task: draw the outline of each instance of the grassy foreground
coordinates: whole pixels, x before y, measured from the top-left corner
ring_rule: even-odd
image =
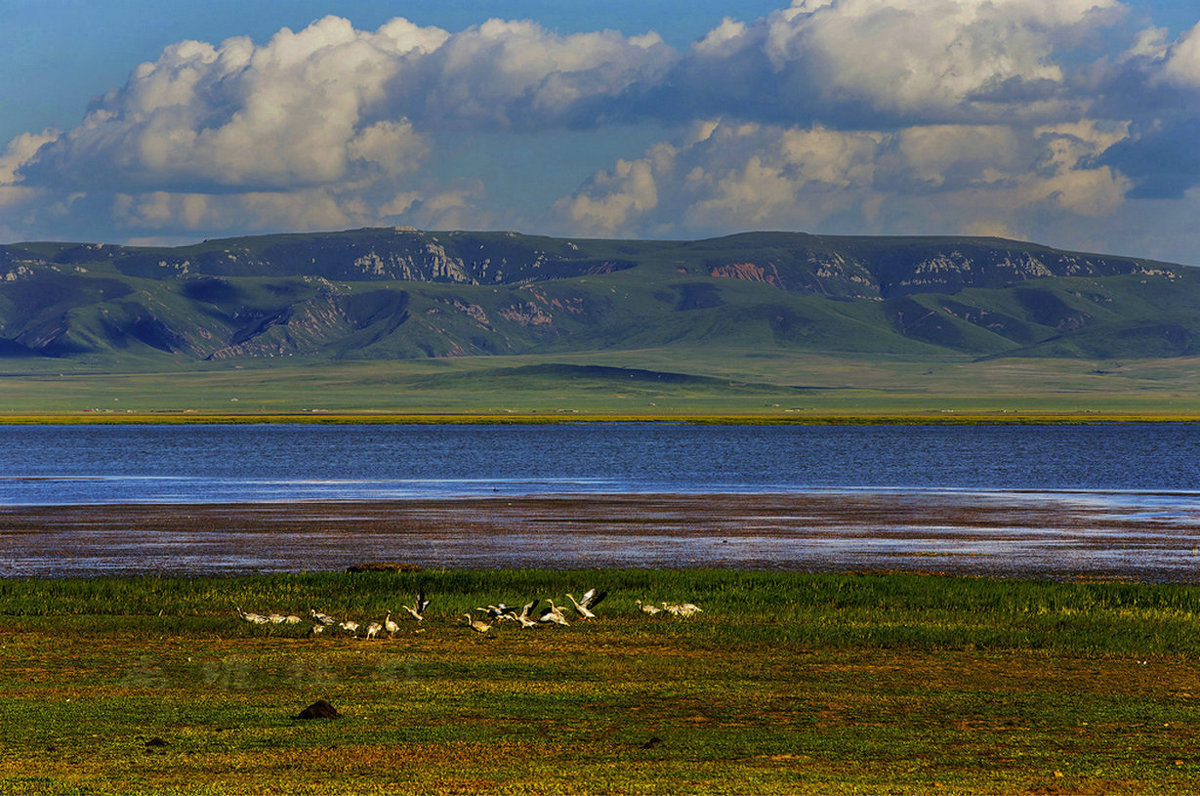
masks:
[[[620,570],[575,572],[515,571],[324,574],[220,579],[98,579],[59,581],[0,580],[0,792],[297,792],[700,793],[891,792],[1182,792],[1200,788],[1200,589],[1183,585],[1030,582],[901,575],[816,576],[757,572]],[[480,637],[454,617],[476,606],[582,592],[595,584],[612,591],[595,620],[524,630],[507,623]],[[363,622],[400,608],[422,586],[434,600],[421,633],[410,619],[392,641],[304,635],[310,624],[249,626],[232,616],[235,609],[308,615],[310,605]],[[694,601],[705,611],[692,619],[642,615],[636,601]],[[341,719],[304,721],[290,718],[319,697],[342,712]]]

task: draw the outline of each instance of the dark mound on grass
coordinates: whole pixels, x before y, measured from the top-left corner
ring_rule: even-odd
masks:
[[[298,719],[333,719],[340,718],[342,715],[325,700],[321,699],[306,708],[293,718]]]

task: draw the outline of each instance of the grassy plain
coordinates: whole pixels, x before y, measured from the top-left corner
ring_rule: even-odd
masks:
[[[891,416],[905,420],[953,420],[955,415],[1010,422],[1035,417],[1054,419],[1200,418],[1200,358],[1105,361],[1065,359],[991,359],[826,355],[759,349],[678,350],[674,348],[532,356],[344,362],[265,361],[254,367],[168,370],[131,368],[121,372],[89,370],[86,361],[62,361],[63,371],[46,372],[46,361],[8,360],[9,371],[0,375],[0,420],[96,419],[177,420],[254,417],[294,420],[383,417],[502,420],[738,418],[787,422]]]
[[[219,579],[0,580],[1,792],[387,792],[604,793],[990,792],[1192,792],[1200,785],[1200,589],[1186,585],[1013,581],[890,574],[810,575],[766,572],[621,570],[617,571],[461,571],[297,575]],[[434,600],[421,631],[409,620],[393,641],[304,636],[307,626],[251,626],[234,619],[233,609],[303,613],[311,606],[363,621],[397,608],[422,586]],[[455,619],[477,605],[579,592],[596,584],[612,590],[596,620],[524,631],[506,624],[481,637]],[[637,612],[636,600],[693,600],[705,612],[687,620]],[[343,715],[341,719],[305,721],[290,718],[316,698],[327,698]]]

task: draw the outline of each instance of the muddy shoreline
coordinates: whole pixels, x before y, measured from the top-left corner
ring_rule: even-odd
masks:
[[[1200,582],[1200,512],[1182,511],[1154,517],[1139,508],[1115,506],[1064,495],[979,495],[879,493],[792,493],[784,494],[614,494],[452,499],[219,504],[163,504],[0,507],[0,578],[155,574],[201,576],[264,572],[338,571],[363,562],[390,561],[449,568],[717,567],[812,572],[871,570],[1046,578],[1113,578],[1150,581]]]

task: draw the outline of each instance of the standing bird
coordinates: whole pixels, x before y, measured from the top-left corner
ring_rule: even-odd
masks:
[[[371,622],[366,629],[365,636],[368,640],[376,637],[378,633],[383,627],[379,622]]]
[[[334,618],[324,613],[318,612],[314,609],[310,609],[310,614],[313,619],[321,624],[321,625],[328,626],[335,624]]]
[[[674,615],[686,617],[703,611],[692,603],[676,604],[669,604],[663,601],[662,605],[664,610]]]
[[[464,614],[464,616],[473,630],[482,634],[486,634],[491,628],[491,624],[485,623],[479,620],[474,619],[470,613]]]
[[[268,618],[256,613],[246,613],[238,606],[237,611],[240,618],[244,621],[254,624],[263,624],[270,621]]]
[[[399,625],[391,619],[391,612],[389,611],[386,616],[384,622],[384,629],[386,629],[390,638],[394,638],[394,634],[399,630]]]
[[[356,635],[357,630],[359,627],[359,623],[349,620],[339,623],[339,627],[348,632],[352,635]]]
[[[641,611],[650,615],[654,615],[660,612],[662,609],[649,604],[644,604],[640,599],[635,602]]]

